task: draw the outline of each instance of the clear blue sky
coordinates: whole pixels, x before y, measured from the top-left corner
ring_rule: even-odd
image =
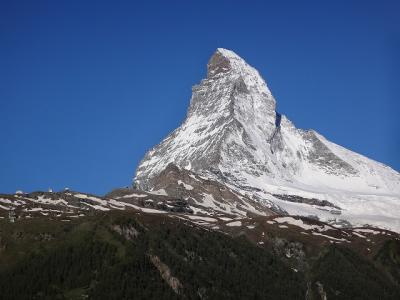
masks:
[[[140,1],[74,1],[0,1],[0,192],[29,191],[51,188],[60,189],[66,186],[78,190],[101,194],[115,187],[129,185],[137,164],[147,150],[158,142],[181,123],[185,116],[191,94],[191,86],[205,77],[207,60],[217,47],[232,49],[258,69],[265,78],[277,100],[279,112],[287,115],[298,127],[315,129],[332,141],[400,170],[400,17],[400,1]]]

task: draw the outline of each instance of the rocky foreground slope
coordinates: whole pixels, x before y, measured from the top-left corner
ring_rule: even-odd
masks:
[[[400,234],[371,226],[353,227],[349,223],[335,221],[325,223],[313,218],[287,215],[277,209],[270,209],[222,184],[169,164],[158,178],[153,180],[154,190],[147,192],[130,188],[116,189],[103,197],[74,191],[20,193],[0,196],[0,299],[241,299],[368,299],[397,299],[400,295]]]
[[[72,193],[35,193],[18,197],[19,205],[29,204],[23,208],[14,223],[6,217],[0,219],[0,299],[398,299],[400,295],[400,235],[388,231],[371,228],[339,229],[312,219],[274,215],[233,219],[220,216],[202,216],[184,212],[174,212],[168,204],[162,210],[138,206],[139,198],[133,199],[132,193],[121,195],[130,196],[120,203],[130,203],[124,211],[113,199]],[[109,207],[99,201],[111,202]],[[59,201],[50,207],[52,201]],[[76,209],[80,204],[84,209]]]
[[[205,177],[217,181],[265,207],[293,214],[306,216],[313,215],[325,221],[335,218],[347,221],[355,225],[371,224],[400,231],[400,174],[389,167],[346,149],[329,141],[315,131],[298,129],[286,116],[280,114],[276,109],[276,102],[265,82],[257,71],[236,54],[226,49],[218,49],[208,63],[207,77],[194,87],[189,109],[185,122],[146,154],[137,169],[133,184],[138,188],[147,191],[154,189],[156,178],[171,163]]]
[[[313,218],[287,215],[276,208],[270,209],[222,184],[173,165],[168,165],[158,178],[153,179],[154,190],[146,192],[132,188],[116,189],[103,197],[74,191],[20,193],[0,196],[0,299],[240,299],[397,299],[400,295],[400,234],[371,226],[353,227],[348,223],[335,220],[325,223]],[[318,204],[329,207],[329,203]],[[296,197],[290,201],[300,201]]]

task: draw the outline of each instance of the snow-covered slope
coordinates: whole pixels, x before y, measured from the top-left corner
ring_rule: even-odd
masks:
[[[207,78],[193,88],[193,93],[187,117],[183,124],[158,145],[148,152],[138,167],[135,178],[135,185],[142,190],[152,190],[155,178],[171,163],[222,183],[272,209],[282,209],[291,214],[312,215],[326,221],[331,220],[339,222],[345,220],[358,225],[367,223],[400,231],[400,174],[389,167],[346,149],[329,141],[313,130],[306,131],[297,128],[284,116],[276,112],[276,102],[265,82],[258,72],[232,51],[218,48],[208,63]]]

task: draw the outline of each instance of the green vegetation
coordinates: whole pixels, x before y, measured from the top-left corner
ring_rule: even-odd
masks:
[[[169,266],[175,276],[184,280],[185,289],[184,293],[190,298],[201,293],[205,299],[298,299],[304,297],[306,284],[300,276],[288,267],[279,259],[266,250],[256,247],[243,238],[233,239],[219,233],[202,230],[188,226],[181,225],[174,228],[162,227],[151,232],[148,240],[151,251],[159,255],[160,259]]]
[[[395,282],[400,286],[400,240],[390,240],[386,241],[382,248],[375,257],[374,259],[378,265],[386,269],[388,274],[392,279]]]
[[[320,281],[329,299],[399,299],[398,285],[380,270],[388,265],[386,248],[393,249],[391,245],[385,246],[376,259],[380,263],[380,268],[346,248],[330,246],[313,265],[310,274],[295,272],[270,250],[256,246],[244,238],[233,238],[224,234],[199,228],[164,216],[140,216],[122,212],[115,212],[93,217],[86,217],[68,222],[40,219],[33,219],[10,224],[0,220],[0,299],[280,299],[305,299],[307,294],[309,299],[321,299],[315,283]],[[156,256],[167,271],[161,277],[160,268],[151,260]],[[165,274],[173,278],[179,287],[175,292]]]
[[[314,266],[312,273],[315,282],[320,282],[323,286],[328,299],[358,299],[363,300],[372,299],[400,299],[400,294],[399,287],[390,282],[387,276],[369,261],[361,257],[347,248],[340,246],[333,245],[328,248],[326,252],[317,262]]]

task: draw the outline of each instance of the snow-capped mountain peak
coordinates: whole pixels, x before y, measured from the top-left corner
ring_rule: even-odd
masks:
[[[315,131],[298,129],[283,115],[276,112],[276,102],[266,83],[257,71],[232,51],[220,48],[212,55],[207,67],[207,77],[194,87],[187,118],[179,128],[174,131],[158,145],[148,152],[137,169],[134,183],[139,189],[152,190],[154,180],[170,163],[218,181],[255,200],[270,208],[284,210],[291,214],[308,215],[315,215],[324,220],[336,218],[339,213],[342,219],[358,224],[367,223],[400,229],[400,174],[390,168],[330,142]]]
[[[191,165],[195,170],[202,170],[214,167],[223,159],[221,149],[233,133],[243,134],[249,143],[250,139],[246,132],[250,131],[255,132],[254,138],[264,143],[271,139],[276,127],[276,119],[281,117],[275,113],[275,100],[263,79],[258,72],[232,51],[219,48],[211,58],[208,64],[207,78],[202,80],[200,84],[193,87],[193,93],[188,112],[187,118],[180,128],[176,130],[154,150],[160,153],[165,153],[167,148],[171,155],[167,157],[162,154],[163,158],[156,166],[151,162],[152,150],[148,154],[149,160],[144,159],[143,164],[139,167],[136,178],[136,184],[143,187],[147,185],[146,180],[150,179],[148,175],[160,173],[170,162],[183,166]],[[254,128],[243,128],[244,123]],[[141,177],[147,178],[142,181]]]

